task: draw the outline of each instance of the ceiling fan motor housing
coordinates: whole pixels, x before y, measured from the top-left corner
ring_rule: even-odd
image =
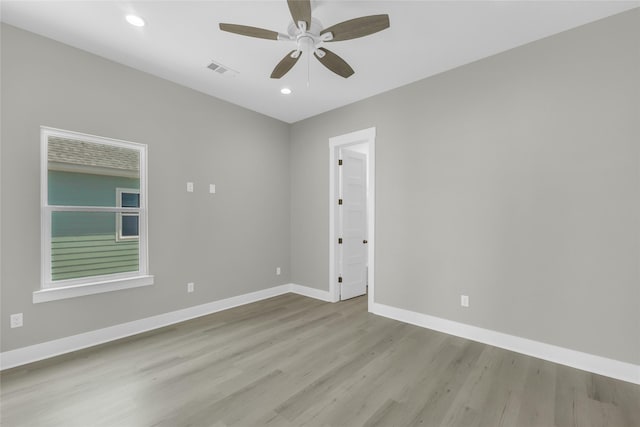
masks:
[[[319,37],[320,32],[323,28],[321,23],[317,18],[312,18],[310,28],[308,28],[303,32],[309,33],[315,37]],[[302,33],[299,27],[298,23],[292,21],[289,25],[287,31],[289,35],[290,35],[292,39],[296,39],[297,36]]]
[[[319,35],[320,31],[322,30],[322,26],[319,20],[312,18],[310,28],[306,30],[306,24],[303,22],[299,22],[297,26],[293,21],[288,28],[288,33],[291,39],[296,41],[297,49],[291,56],[295,58],[299,57],[302,52],[308,55],[315,52],[320,52],[316,49],[321,45],[325,38]]]

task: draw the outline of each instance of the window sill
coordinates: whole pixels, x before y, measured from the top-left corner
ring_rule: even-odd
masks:
[[[126,289],[151,285],[154,283],[154,276],[148,275],[128,278],[97,282],[93,283],[63,287],[43,289],[33,292],[33,304],[77,297]]]

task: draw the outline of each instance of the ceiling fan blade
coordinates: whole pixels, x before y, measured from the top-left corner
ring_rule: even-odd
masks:
[[[273,71],[270,77],[274,79],[279,79],[282,77],[295,65],[302,54],[301,52],[296,58],[290,56],[297,51],[293,50],[287,54],[276,66]]]
[[[332,33],[333,37],[330,41],[340,41],[353,39],[369,35],[380,31],[390,27],[388,15],[384,14],[382,15],[374,15],[357,18],[339,23],[321,31],[320,35],[327,33]]]
[[[278,40],[279,32],[259,28],[250,26],[241,25],[224,23],[220,23],[219,26],[220,30],[241,35],[258,38],[274,40]]]
[[[288,6],[295,25],[298,26],[298,21],[304,21],[306,24],[306,29],[309,30],[311,22],[311,9],[310,0],[287,0]]]
[[[334,53],[322,47],[317,49],[325,53],[321,58],[314,51],[314,56],[326,67],[333,72],[345,78],[347,78],[354,74],[354,70],[340,57]]]

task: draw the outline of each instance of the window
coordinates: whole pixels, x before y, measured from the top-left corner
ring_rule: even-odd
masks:
[[[117,240],[138,239],[139,237],[139,213],[135,212],[121,212],[116,214],[116,220]],[[130,189],[116,188],[116,207],[125,207],[140,208],[140,198],[139,189]]]
[[[41,127],[42,159],[42,288],[34,293],[34,303],[153,284],[153,278],[147,270],[146,145],[43,127]]]

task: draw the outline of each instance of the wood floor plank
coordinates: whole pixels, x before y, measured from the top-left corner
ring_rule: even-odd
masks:
[[[434,386],[431,390],[429,398],[424,403],[409,425],[438,425],[442,424],[444,416],[449,409],[456,395],[459,391],[469,373],[469,369],[473,369],[485,346],[476,342],[468,341],[467,343],[450,363],[444,369],[440,371],[437,377],[433,378]]]
[[[503,426],[640,427],[640,386],[619,381],[381,317],[368,313],[366,297],[332,304],[292,294],[287,294],[40,362],[0,373],[0,426],[127,427],[179,427],[183,426],[240,427],[440,426],[489,427]]]
[[[555,409],[554,405],[555,401],[555,371],[556,365],[539,359],[536,359],[530,364],[521,399],[521,404],[518,419],[516,424],[523,427],[529,427],[547,425],[553,425],[553,416]]]
[[[461,425],[468,426],[477,425],[477,421],[479,416],[482,412],[487,401],[491,395],[489,391],[499,371],[501,359],[499,356],[500,350],[494,347],[485,346],[480,356],[472,368],[468,371],[468,375],[450,407],[443,419],[442,426],[457,426]]]

